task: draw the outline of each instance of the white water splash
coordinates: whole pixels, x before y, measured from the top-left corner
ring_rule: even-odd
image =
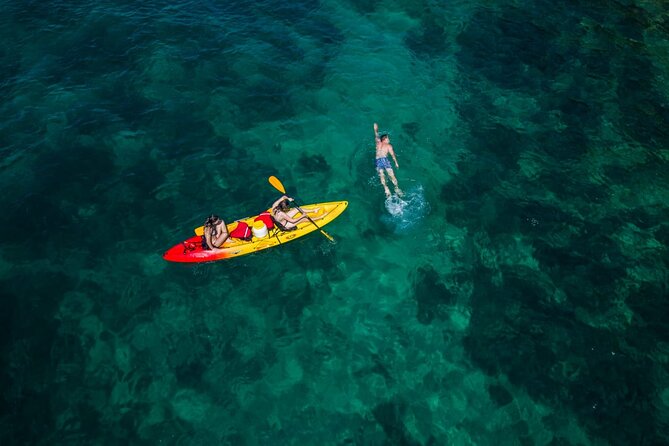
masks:
[[[405,192],[404,196],[400,197],[395,194],[385,200],[385,205],[388,215],[382,215],[381,220],[385,223],[394,227],[396,233],[402,232],[411,228],[420,223],[430,210],[429,204],[425,199],[422,185],[418,184],[410,187]]]
[[[385,204],[386,209],[392,217],[397,217],[402,216],[405,210],[409,203],[401,198],[397,195],[392,195],[386,199]]]

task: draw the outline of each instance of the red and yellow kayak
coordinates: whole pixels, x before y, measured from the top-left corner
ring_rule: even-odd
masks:
[[[198,234],[174,246],[164,253],[163,258],[168,261],[177,262],[187,262],[192,263],[213,261],[237,257],[281,245],[306,235],[318,229],[314,224],[308,221],[300,222],[296,230],[282,232],[277,228],[268,229],[266,235],[260,237],[256,236],[256,232],[262,234],[265,230],[254,231],[252,239],[248,241],[229,237],[220,249],[210,250],[203,249],[201,245],[201,238]],[[317,214],[309,213],[309,216],[320,218],[314,222],[321,228],[334,220],[349,206],[347,200],[306,205],[301,205],[300,208],[307,210],[319,209]],[[227,225],[229,233],[233,231],[240,222],[246,223],[249,228],[253,227],[257,216],[250,216]],[[298,213],[296,217],[302,215]]]

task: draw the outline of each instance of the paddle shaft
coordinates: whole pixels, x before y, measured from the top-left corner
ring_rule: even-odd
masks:
[[[335,242],[334,238],[327,233],[322,229],[309,217],[307,213],[303,210],[295,203],[295,207],[319,230],[322,234],[332,242]]]

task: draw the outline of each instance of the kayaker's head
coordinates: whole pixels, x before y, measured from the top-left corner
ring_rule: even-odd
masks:
[[[205,220],[204,226],[207,227],[214,227],[218,225],[221,221],[220,217],[218,215],[212,214]]]
[[[289,210],[290,208],[290,202],[288,199],[284,199],[277,206],[280,211],[285,212]]]

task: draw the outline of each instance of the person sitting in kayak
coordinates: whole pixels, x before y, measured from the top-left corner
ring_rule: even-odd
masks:
[[[294,199],[285,195],[284,195],[273,203],[271,210],[271,215],[274,222],[279,229],[283,231],[291,231],[297,229],[297,224],[303,221],[308,221],[309,217],[305,214],[312,213],[319,213],[320,207],[312,210],[304,210],[297,208],[291,208],[290,203],[294,201]],[[323,218],[323,216],[315,216],[310,219],[315,220]],[[302,216],[298,218],[294,218],[298,212],[302,212]]]
[[[387,134],[378,135],[378,124],[374,123],[373,128],[374,128],[376,147],[376,154],[375,165],[379,175],[380,180],[385,192],[386,198],[390,198],[391,193],[386,183],[384,171],[385,170],[394,186],[396,194],[401,197],[403,193],[399,188],[398,183],[391,165],[387,157],[389,155],[391,155],[397,168],[399,168],[398,162]]]
[[[202,249],[209,250],[220,249],[224,243],[230,236],[226,224],[219,216],[213,214],[205,220],[202,238]]]

